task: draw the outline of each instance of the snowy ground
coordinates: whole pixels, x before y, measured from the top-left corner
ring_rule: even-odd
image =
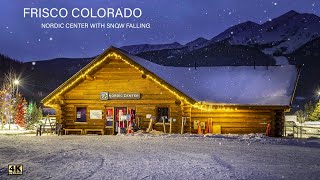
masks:
[[[10,129],[12,130],[0,130],[0,135],[10,135],[25,134],[29,134],[31,133],[36,134],[36,131],[34,130],[14,130]]]
[[[34,135],[0,135],[0,179],[96,179],[282,179],[318,179],[320,175],[320,139],[314,139],[280,139],[268,138],[260,135],[226,136],[217,135],[213,136],[187,135],[150,135],[140,134],[133,136],[100,136],[96,135],[80,136],[73,135],[65,136],[59,136],[51,135],[38,137]],[[7,164],[23,164],[24,171],[22,176],[7,176]]]

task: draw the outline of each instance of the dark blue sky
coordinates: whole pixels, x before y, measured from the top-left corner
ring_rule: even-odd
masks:
[[[178,42],[184,44],[199,37],[210,39],[231,26],[247,21],[252,21],[258,23],[262,23],[268,20],[279,16],[290,10],[294,10],[303,13],[312,13],[320,16],[320,0],[202,0],[198,1],[192,0],[0,0],[0,53],[7,55],[18,60],[27,61],[42,60],[59,57],[91,57],[99,54],[111,45],[119,47],[127,45],[147,43],[153,44]],[[70,18],[63,19],[59,18],[55,19],[51,18],[47,19],[23,18],[23,8],[27,7],[43,7],[53,8],[53,7],[70,9],[75,8],[116,8],[120,7],[141,8],[143,12],[142,17],[135,21],[140,23],[151,23],[151,29],[41,29],[40,24],[46,22],[130,22],[134,22],[133,18],[124,20],[107,18],[98,20],[94,19],[79,19],[77,20]]]

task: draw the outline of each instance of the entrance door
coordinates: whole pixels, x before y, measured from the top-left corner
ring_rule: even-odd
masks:
[[[114,108],[112,107],[107,107],[106,110],[106,126],[107,134],[109,134],[113,135],[114,133]]]
[[[114,119],[115,119],[114,127],[115,133],[118,133],[118,129],[119,125],[121,127],[125,127],[125,123],[124,122],[120,122],[120,118],[122,115],[126,115],[127,113],[127,107],[117,107],[113,108],[115,109],[115,115]]]

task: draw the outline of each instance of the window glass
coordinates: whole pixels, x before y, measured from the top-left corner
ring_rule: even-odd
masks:
[[[158,122],[162,122],[164,120],[161,118],[164,118],[165,122],[168,122],[169,114],[169,108],[167,107],[161,107],[157,109],[157,118]]]
[[[86,122],[86,114],[87,108],[85,107],[77,107],[76,110],[76,122]]]

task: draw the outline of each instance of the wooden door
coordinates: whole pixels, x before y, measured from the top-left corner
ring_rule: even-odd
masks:
[[[127,107],[116,107],[114,108],[115,112],[115,118],[114,116],[115,121],[114,125],[115,133],[117,133],[119,125],[121,127],[125,127],[125,123],[124,122],[120,122],[120,118],[122,115],[126,115],[127,113]]]

